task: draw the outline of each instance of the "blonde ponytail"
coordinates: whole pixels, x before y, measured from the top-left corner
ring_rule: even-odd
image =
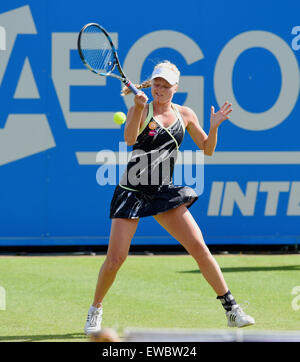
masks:
[[[137,89],[143,89],[150,88],[151,86],[151,80],[147,80],[145,81],[140,84],[134,84]],[[121,95],[124,96],[129,94],[133,92],[129,88],[125,86],[125,88],[124,86],[121,92]]]

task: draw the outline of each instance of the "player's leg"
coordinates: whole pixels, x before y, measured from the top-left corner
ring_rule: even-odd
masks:
[[[220,300],[225,310],[229,327],[242,327],[256,323],[251,316],[245,314],[240,306],[235,301],[228,288],[218,264],[205,244],[203,238],[201,231],[194,219],[186,207],[183,205],[176,208],[155,216],[155,218],[172,236],[182,244],[185,248],[195,259],[204,277],[212,287]]]
[[[117,218],[112,220],[109,244],[107,254],[104,262],[99,272],[98,278],[95,291],[93,303],[89,309],[86,323],[84,329],[86,334],[92,334],[97,333],[101,330],[102,314],[102,301],[115,279],[117,273],[127,256],[132,238],[136,230],[138,224],[138,220],[123,219]]]
[[[106,258],[100,270],[97,283],[94,297],[93,306],[95,306],[101,302],[115,279],[117,273],[123,263],[127,257],[130,246],[131,241],[135,233],[138,223],[138,219],[130,220],[132,219],[126,219],[116,218],[112,220],[111,229],[109,243]]]
[[[158,215],[154,216],[158,223],[164,227],[176,240],[180,242],[197,263],[203,275],[218,295],[224,295],[228,290],[228,288],[218,264],[215,259],[211,254],[203,239],[202,232],[192,216],[186,207],[183,205]]]

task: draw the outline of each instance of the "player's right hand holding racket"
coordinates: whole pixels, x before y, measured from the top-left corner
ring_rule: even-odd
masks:
[[[138,108],[144,109],[148,101],[148,97],[147,96],[144,92],[140,91],[139,92],[139,93],[135,95],[134,100],[135,106]]]

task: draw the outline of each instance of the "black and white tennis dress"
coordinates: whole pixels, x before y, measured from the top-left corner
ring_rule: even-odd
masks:
[[[187,186],[175,186],[173,183],[173,174],[179,148],[184,136],[185,130],[184,122],[176,105],[172,103],[172,108],[176,116],[176,120],[170,126],[166,128],[157,120],[153,116],[153,104],[152,101],[149,105],[148,115],[141,128],[136,142],[133,148],[132,154],[119,184],[116,188],[111,203],[110,214],[110,218],[121,218],[134,219],[158,214],[177,207],[184,204],[189,207],[199,198],[193,189]]]

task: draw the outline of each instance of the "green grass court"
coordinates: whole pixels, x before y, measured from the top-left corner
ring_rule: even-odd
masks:
[[[14,256],[0,257],[0,284],[6,291],[6,310],[0,310],[0,341],[87,341],[83,329],[88,308],[91,303],[99,269],[104,259],[103,255],[95,256],[38,256],[28,257]],[[124,329],[128,327],[151,328],[222,329],[227,329],[225,314],[213,291],[198,270],[195,262],[189,255],[138,256],[130,255],[122,267],[112,288],[104,301],[103,327],[112,327],[122,336]],[[292,307],[292,301],[295,296],[291,294],[294,287],[300,285],[300,255],[295,254],[273,255],[227,255],[215,255],[231,291],[240,305],[248,305],[245,311],[256,319],[256,325],[249,327],[249,331],[260,330],[276,331],[299,330],[300,320],[300,311]]]

